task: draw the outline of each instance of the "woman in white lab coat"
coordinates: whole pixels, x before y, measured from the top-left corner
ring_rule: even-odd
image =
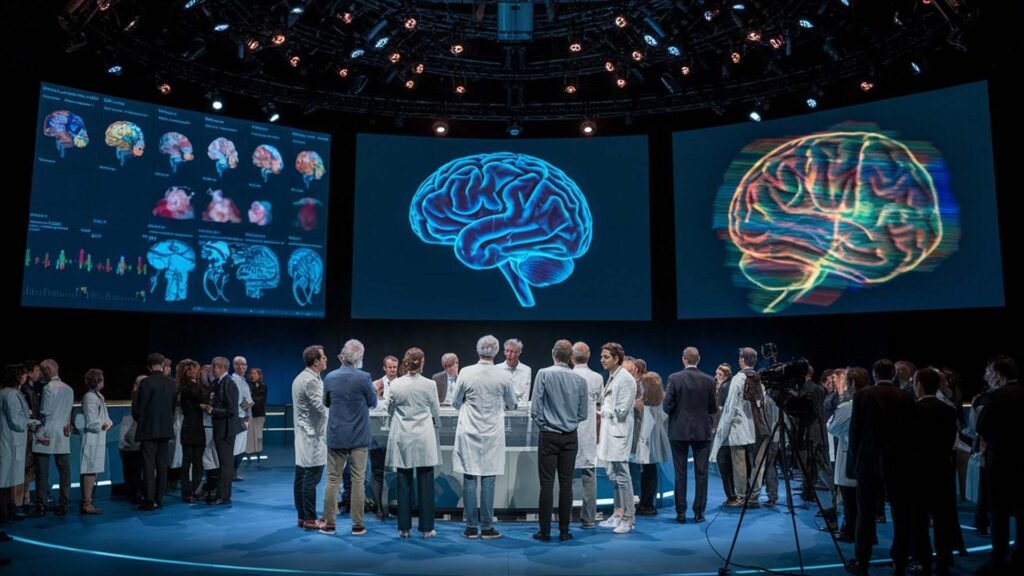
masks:
[[[603,368],[609,372],[609,381],[606,387],[601,409],[600,439],[597,458],[606,465],[609,479],[614,484],[614,515],[602,523],[602,527],[613,527],[616,534],[632,532],[635,520],[632,482],[628,466],[634,427],[633,402],[636,396],[637,384],[634,378],[621,366],[625,356],[623,348],[619,343],[607,343],[601,347],[600,361]]]
[[[104,375],[100,369],[91,369],[85,373],[85,383],[89,388],[82,400],[82,413],[84,417],[84,425],[82,429],[81,460],[80,470],[81,476],[82,499],[80,514],[98,514],[102,511],[94,506],[93,497],[96,481],[96,474],[105,472],[106,432],[112,425],[105,403],[105,399],[101,392],[104,385]]]
[[[396,469],[398,476],[398,528],[403,538],[408,538],[411,527],[413,484],[413,471],[416,476],[416,487],[419,504],[418,528],[425,539],[436,535],[434,528],[434,467],[440,464],[440,448],[436,432],[440,408],[435,381],[421,376],[425,356],[421,349],[414,347],[406,351],[402,363],[402,369],[405,375],[391,382],[388,409],[391,419],[386,455],[385,467]]]
[[[843,373],[843,380],[851,389],[838,406],[827,424],[828,433],[839,440],[834,469],[834,483],[839,488],[843,502],[843,520],[838,539],[845,542],[853,542],[857,523],[856,479],[848,477],[846,473],[849,454],[849,442],[853,392],[866,387],[870,381],[866,370],[859,368],[844,369],[840,369]]]
[[[0,390],[0,522],[7,522],[7,509],[14,509],[13,488],[22,484],[24,480],[27,436],[26,431],[30,421],[30,413],[28,405],[18,388],[25,380],[26,370],[19,364],[7,365],[4,371],[2,386]]]

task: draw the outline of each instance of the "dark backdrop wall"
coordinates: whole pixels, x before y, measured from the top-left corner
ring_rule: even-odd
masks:
[[[400,355],[408,346],[421,346],[429,357],[427,372],[439,370],[441,353],[455,351],[464,364],[473,363],[475,339],[484,334],[519,338],[525,342],[523,361],[536,369],[550,363],[549,348],[556,338],[584,339],[595,348],[605,341],[621,341],[629,354],[647,359],[650,367],[664,375],[678,369],[681,349],[687,345],[700,346],[708,372],[720,361],[735,363],[737,346],[777,342],[783,359],[804,355],[818,368],[869,363],[882,356],[957,367],[972,384],[980,384],[984,361],[995,353],[1019,354],[1010,333],[1020,310],[1020,282],[1012,266],[1022,258],[1016,220],[1021,204],[1017,188],[1018,138],[1024,123],[1017,111],[1012,79],[997,75],[991,80],[991,104],[1006,300],[1005,308],[799,317],[676,321],[674,213],[670,157],[671,131],[691,127],[667,121],[650,133],[652,322],[383,321],[350,319],[354,175],[341,167],[352,165],[356,135],[349,121],[319,117],[285,119],[301,128],[333,132],[334,150],[328,241],[327,311],[324,321],[167,315],[28,308],[19,307],[33,149],[27,135],[33,134],[40,79],[110,93],[117,87],[96,73],[48,72],[35,58],[63,62],[66,57],[57,42],[31,57],[7,64],[7,134],[26,145],[5,147],[6,183],[0,262],[9,273],[0,285],[0,299],[7,341],[2,354],[4,362],[52,357],[60,361],[64,377],[82,394],[81,376],[87,368],[99,367],[108,373],[108,398],[127,399],[131,378],[141,370],[146,353],[157,349],[175,360],[188,356],[206,362],[215,355],[246,354],[250,366],[263,367],[270,389],[270,402],[290,402],[290,381],[302,369],[301,352],[306,345],[323,342],[332,358],[346,338],[360,338],[367,346],[366,368],[379,375],[381,360],[386,354]],[[155,101],[155,92],[132,91],[126,82],[117,95]]]

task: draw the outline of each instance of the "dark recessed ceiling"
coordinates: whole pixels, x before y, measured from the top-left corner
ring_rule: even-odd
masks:
[[[968,39],[978,15],[977,3],[964,0],[765,0],[507,1],[428,1],[204,0],[186,8],[186,0],[78,0],[67,5],[59,19],[70,49],[87,45],[128,69],[148,70],[148,79],[191,85],[199,95],[214,89],[304,111],[329,110],[386,117],[529,121],[660,115],[689,110],[719,110],[738,101],[768,105],[775,99],[857,93],[861,81],[892,85],[967,60]]]

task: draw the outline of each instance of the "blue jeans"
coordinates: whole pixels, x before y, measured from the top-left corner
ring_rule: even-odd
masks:
[[[495,491],[495,476],[484,476],[464,475],[463,484],[464,516],[469,528],[475,528],[479,526],[481,530],[493,529],[494,511],[493,507]],[[479,508],[477,502],[477,481],[480,477],[480,495]]]

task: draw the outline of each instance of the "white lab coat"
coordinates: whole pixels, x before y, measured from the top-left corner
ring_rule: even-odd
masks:
[[[80,474],[99,474],[105,472],[106,440],[107,431],[102,428],[107,424],[111,424],[104,398],[98,391],[89,391],[82,398],[82,412],[84,423],[81,430],[82,436]]]
[[[532,368],[519,361],[515,368],[510,367],[506,361],[498,366],[504,371],[511,376],[517,399],[517,402],[526,402],[530,400],[530,392],[532,380]]]
[[[388,412],[391,416],[385,463],[386,468],[396,469],[401,468],[432,467],[441,464],[440,449],[436,428],[439,423],[439,412],[440,408],[435,381],[418,374],[409,374],[391,382],[388,408]]]
[[[74,400],[74,396],[72,388],[61,381],[59,377],[55,377],[44,387],[40,407],[40,414],[43,425],[35,430],[34,439],[49,438],[49,444],[45,445],[37,441],[33,442],[32,452],[46,454],[70,454],[70,432],[71,416]],[[69,431],[68,435],[64,434],[65,428]]]
[[[478,476],[503,475],[505,470],[505,429],[504,410],[515,409],[517,398],[512,378],[506,370],[490,363],[482,362],[462,369],[457,378],[454,391],[450,395],[453,407],[459,410],[459,414],[453,449],[453,472]]]
[[[711,451],[710,460],[715,461],[719,448],[724,445],[729,446],[745,446],[754,444],[756,440],[756,433],[750,403],[742,397],[747,375],[741,371],[734,375],[730,383],[728,395],[723,410]]]
[[[27,436],[25,432],[30,418],[30,411],[27,403],[17,387],[5,387],[0,390],[0,488],[8,488],[22,484],[24,480]]]
[[[230,376],[237,386],[239,391],[239,397],[238,416],[240,420],[247,422],[251,420],[251,408],[243,408],[241,404],[246,403],[251,405],[253,402],[250,386],[243,376],[235,373]],[[245,452],[248,431],[243,423],[243,430],[236,435],[233,448],[233,454],[237,455]]]
[[[615,462],[628,462],[631,450],[634,431],[633,403],[636,397],[637,383],[628,372],[620,367],[612,377],[605,389],[601,410],[602,420],[597,456],[600,465]]]
[[[327,454],[325,431],[327,423],[328,410],[323,403],[323,383],[318,374],[307,368],[293,379],[292,394],[294,429],[294,442],[296,466],[305,467],[322,466],[326,464]]]
[[[573,366],[573,371],[583,377],[587,383],[587,394],[588,410],[587,419],[579,423],[577,430],[578,446],[575,468],[580,469],[592,468],[596,465],[597,455],[596,408],[601,399],[601,395],[604,382],[602,376],[584,365]]]
[[[846,472],[847,461],[849,456],[849,446],[850,424],[852,413],[852,400],[847,400],[838,406],[827,424],[828,433],[839,439],[839,443],[834,468],[834,481],[836,485],[854,488],[857,484],[855,479],[847,477]]]

